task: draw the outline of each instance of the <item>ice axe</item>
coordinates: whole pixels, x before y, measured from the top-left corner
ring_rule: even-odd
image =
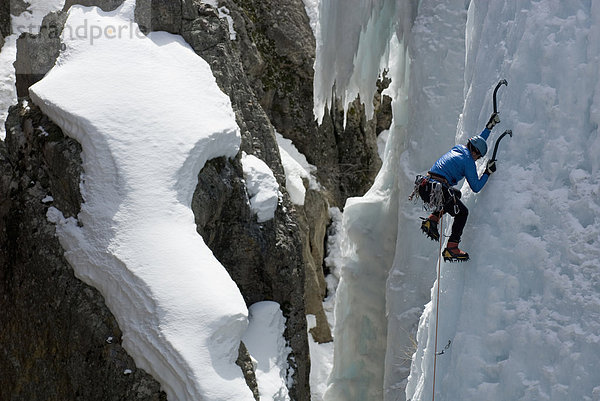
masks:
[[[493,95],[493,109],[494,113],[498,113],[497,108],[497,92],[501,85],[505,85],[508,86],[508,82],[504,79],[501,79],[503,80],[499,81],[494,90]]]
[[[493,109],[494,113],[498,113],[497,108],[497,93],[499,89],[502,85],[504,85],[508,86],[508,83],[506,79],[503,79],[498,82],[493,92]],[[502,138],[508,134],[512,139],[512,132],[511,130],[507,130],[503,133],[502,133],[500,137],[496,140],[492,157],[491,161],[497,161],[496,156],[499,144]]]
[[[508,134],[512,139],[512,131],[510,130],[505,130],[496,141],[495,144],[493,154],[491,160],[493,161],[497,161],[496,156],[498,149],[499,144],[503,137],[507,135]]]

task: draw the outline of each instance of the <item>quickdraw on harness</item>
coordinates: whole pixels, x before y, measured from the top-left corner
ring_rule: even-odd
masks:
[[[424,209],[428,211],[435,211],[441,209],[444,203],[443,188],[443,184],[429,176],[417,175],[415,181],[414,189],[408,199],[416,203],[418,198],[422,199]],[[429,193],[429,199],[424,199],[421,193],[425,192]],[[427,191],[426,186],[430,186],[430,190]]]
[[[458,204],[458,200],[462,197],[460,191],[455,188],[449,186],[443,177],[439,178],[430,171],[427,176],[417,175],[413,191],[409,197],[409,201],[417,202],[416,196],[423,201],[423,206],[426,211],[436,212],[445,208],[447,212],[449,207],[453,207],[454,214],[458,214],[460,211]]]

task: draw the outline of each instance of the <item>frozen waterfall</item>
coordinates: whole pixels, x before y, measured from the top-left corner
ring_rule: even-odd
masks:
[[[410,2],[382,1],[320,1],[321,40],[318,44],[315,81],[315,112],[318,117],[331,99],[332,87],[348,103],[360,92],[362,100],[372,97],[378,73],[387,68],[392,81],[394,119],[386,149],[384,165],[372,189],[364,197],[349,200],[344,213],[344,261],[336,306],[335,359],[325,400],[432,400],[437,245],[424,238],[418,230],[420,207],[407,201],[416,174],[426,171],[443,152],[481,130],[492,110],[491,91],[500,78],[510,82],[500,95],[501,122],[490,138],[490,145],[504,129],[512,129],[515,135],[501,144],[497,171],[477,196],[463,186],[463,199],[471,211],[462,244],[471,255],[470,263],[458,265],[441,263],[438,351],[451,344],[437,360],[435,400],[596,400],[600,398],[600,375],[595,367],[600,353],[600,186],[598,122],[600,113],[599,54],[600,5],[593,2],[527,1],[470,2],[466,0],[442,2],[423,0],[416,9]]]

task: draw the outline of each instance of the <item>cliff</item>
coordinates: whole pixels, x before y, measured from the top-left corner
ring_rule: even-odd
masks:
[[[242,138],[239,155],[234,159],[220,158],[209,161],[199,174],[192,202],[198,232],[238,286],[247,305],[266,300],[279,302],[287,322],[284,335],[291,349],[288,360],[290,380],[289,393],[292,400],[310,400],[306,313],[316,315],[318,326],[310,332],[318,343],[332,340],[321,302],[326,292],[322,267],[329,206],[343,207],[346,198],[366,192],[380,165],[375,140],[390,111],[368,122],[358,102],[350,112],[344,129],[342,110],[336,107],[319,127],[312,116],[312,91],[314,38],[301,0],[284,0],[275,5],[259,1],[221,1],[231,16],[238,36],[232,41],[228,25],[214,8],[198,1],[175,0],[167,1],[138,1],[135,20],[148,31],[165,31],[181,35],[200,57],[208,62],[221,90],[230,97]],[[10,110],[6,140],[0,143],[2,170],[0,200],[0,278],[2,291],[0,301],[1,384],[0,399],[132,399],[157,400],[166,398],[157,381],[142,371],[120,345],[122,333],[100,292],[75,278],[46,214],[50,205],[60,209],[66,217],[76,217],[81,208],[80,179],[82,173],[81,146],[47,118],[28,97],[28,88],[50,71],[61,48],[59,36],[69,7],[74,4],[95,5],[108,12],[118,7],[122,1],[67,1],[64,11],[47,16],[39,35],[23,34],[17,43],[16,84],[21,102]],[[241,151],[261,158],[273,172],[283,195],[273,219],[259,224],[250,208],[241,165]],[[289,138],[316,168],[321,190],[308,189],[304,205],[293,205],[285,188],[286,180],[275,135],[276,131]],[[240,365],[249,357],[240,345]],[[245,374],[249,384],[254,380],[246,362]]]

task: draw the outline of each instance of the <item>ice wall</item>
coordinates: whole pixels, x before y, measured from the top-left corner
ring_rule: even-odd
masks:
[[[402,400],[411,359],[416,328],[434,278],[435,248],[418,233],[418,216],[421,208],[405,201],[412,189],[415,174],[427,169],[433,162],[432,158],[454,144],[457,121],[462,107],[464,66],[464,35],[466,11],[463,1],[446,2],[422,1],[415,17],[409,3],[399,4],[396,14],[404,17],[378,23],[391,23],[392,29],[378,31],[392,33],[387,46],[375,46],[370,49],[379,49],[381,56],[362,59],[365,64],[370,60],[373,65],[353,70],[351,76],[363,76],[363,85],[373,84],[376,76],[363,73],[379,68],[378,59],[388,69],[392,82],[388,93],[393,99],[394,119],[384,158],[385,163],[374,187],[364,198],[349,200],[344,213],[344,226],[347,231],[345,254],[347,258],[336,305],[335,359],[329,395],[331,400],[359,400],[367,394],[374,399]],[[368,48],[370,41],[383,39],[365,34],[358,48]],[[398,241],[391,246],[387,243],[394,232],[391,227],[398,227]],[[406,21],[406,16],[416,19],[402,26],[396,21]],[[364,347],[365,353],[353,352],[358,347]],[[378,16],[393,16],[388,10]],[[343,383],[351,376],[353,384]],[[388,202],[392,203],[397,209],[388,208]],[[362,326],[369,326],[368,333]],[[347,316],[342,322],[339,316]]]
[[[393,104],[394,117],[404,111],[408,117],[404,140],[405,146],[398,149],[400,164],[395,166],[399,179],[400,209],[398,221],[398,241],[395,251],[393,266],[389,275],[386,298],[388,325],[384,399],[392,401],[405,400],[404,390],[415,346],[417,326],[425,304],[429,301],[431,285],[435,279],[438,245],[420,234],[418,217],[427,215],[420,205],[406,201],[413,189],[415,176],[426,172],[437,158],[455,144],[456,129],[463,102],[465,46],[465,30],[467,11],[463,0],[446,1],[442,4],[434,0],[427,0],[420,3],[419,11],[412,29],[409,48],[411,63],[408,92],[405,101],[396,98]]]
[[[375,400],[383,398],[387,324],[385,286],[393,260],[396,243],[398,204],[398,178],[397,171],[399,151],[403,146],[403,134],[390,136],[385,152],[384,165],[372,188],[364,197],[349,199],[344,210],[341,278],[337,291],[335,318],[334,364],[324,400]],[[351,100],[361,87],[372,95],[381,66],[387,66],[394,78],[390,90],[394,98],[406,99],[405,77],[410,68],[406,48],[396,33],[405,29],[401,25],[402,18],[397,18],[398,3],[387,1],[370,3],[358,2],[349,8],[339,2],[322,1],[321,6],[321,26],[324,39],[317,47],[317,87],[324,91],[316,94],[316,111],[330,100],[332,85],[335,81],[337,94]],[[402,133],[406,131],[407,115],[403,109],[394,117],[393,130]],[[348,24],[349,18],[361,26]],[[361,15],[348,15],[353,10]]]
[[[529,1],[457,2],[420,1],[416,12],[405,2],[397,3],[394,15],[412,15],[412,19],[400,29],[385,1],[362,2],[342,10],[336,2],[321,2],[322,43],[317,48],[315,113],[328,101],[333,83],[339,97],[359,92],[362,99],[370,98],[375,72],[384,65],[391,69],[394,118],[383,166],[373,189],[363,198],[349,200],[344,215],[344,265],[336,304],[335,361],[326,400],[432,400],[437,245],[423,237],[418,230],[420,208],[406,202],[415,174],[426,171],[443,152],[480,131],[492,111],[491,92],[500,78],[510,81],[499,95],[502,122],[490,137],[490,147],[503,130],[512,128],[516,137],[505,139],[500,148],[498,169],[482,192],[474,196],[465,186],[463,199],[471,211],[462,244],[473,258],[467,265],[442,265],[438,351],[451,344],[437,360],[436,400],[487,400],[526,399],[553,400],[598,400],[600,377],[593,365],[598,358],[600,304],[600,244],[598,222],[600,215],[598,109],[598,46],[600,7],[592,2]],[[389,246],[390,225],[398,225],[397,244]],[[371,44],[369,58],[356,56]],[[412,342],[418,323],[417,348]],[[412,355],[411,376],[405,380]],[[384,32],[397,32],[390,41]],[[378,25],[391,23],[391,30]]]
[[[523,1],[489,2],[471,2],[468,13],[465,76],[465,102],[458,133],[458,141],[464,141],[485,119],[490,109],[489,87],[491,79],[506,78],[510,84],[502,95],[501,108],[502,123],[493,139],[505,128],[513,129],[515,137],[501,144],[498,169],[482,192],[475,197],[466,190],[466,202],[471,211],[463,243],[473,258],[467,265],[442,265],[438,350],[451,339],[451,347],[437,359],[436,400],[597,400],[600,396],[600,374],[596,368],[600,353],[600,228],[600,172],[598,131],[600,88],[598,77],[600,8],[597,2]],[[422,318],[418,336],[419,345],[408,384],[407,398],[414,400],[432,400],[434,308],[431,303]]]
[[[372,100],[376,89],[375,83],[380,73],[388,65],[390,38],[395,37],[402,42],[412,23],[414,15],[412,2],[400,2],[393,0],[349,0],[345,1],[321,0],[319,4],[319,30],[317,35],[314,86],[315,103],[314,108],[315,116],[321,121],[326,107],[330,107],[333,95],[341,99],[341,104],[346,105],[354,100],[359,93],[364,102],[367,115],[370,119],[373,112]]]

